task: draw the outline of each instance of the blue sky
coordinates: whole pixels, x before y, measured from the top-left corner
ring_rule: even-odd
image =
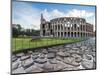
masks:
[[[40,16],[42,12],[43,14],[45,19],[48,21],[51,19],[59,17],[81,17],[86,19],[86,21],[90,23],[95,25],[95,6],[86,6],[78,5],[62,4],[56,4],[52,3],[54,4],[48,3],[43,3],[31,2],[27,2],[13,1],[12,4],[12,22],[16,24],[21,24],[22,26],[22,27],[26,28],[30,28],[39,29],[40,25],[39,27],[40,23]]]

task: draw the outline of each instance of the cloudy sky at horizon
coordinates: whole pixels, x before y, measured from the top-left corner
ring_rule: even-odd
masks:
[[[80,17],[85,18],[87,22],[92,24],[95,25],[95,6],[88,6],[78,5],[62,4],[56,4],[52,3],[54,4],[48,3],[43,3],[31,2],[27,2],[13,1],[12,4],[12,23],[15,24],[19,24],[24,28],[30,28],[39,29],[40,27],[40,17],[42,12],[44,17],[47,21],[48,21],[54,18],[61,17]]]

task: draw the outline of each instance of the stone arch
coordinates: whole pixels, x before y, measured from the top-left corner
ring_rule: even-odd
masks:
[[[42,28],[45,28],[45,24],[42,24]]]
[[[45,30],[43,30],[43,36],[45,36]]]
[[[83,37],[85,37],[85,33],[83,33]]]
[[[68,37],[70,37],[70,32],[68,32]]]
[[[76,31],[74,34],[75,38],[76,36]]]
[[[58,30],[60,30],[60,25],[58,23]]]
[[[74,24],[74,30],[76,30],[77,24]]]
[[[82,31],[81,33],[81,38],[82,36]]]
[[[60,36],[60,32],[58,32],[58,38]]]
[[[63,37],[63,32],[61,32],[61,37]]]
[[[71,37],[73,37],[73,32],[71,32]]]
[[[65,38],[67,35],[67,33],[65,31],[64,34]]]
[[[78,36],[79,38],[79,34],[80,34],[78,31]]]

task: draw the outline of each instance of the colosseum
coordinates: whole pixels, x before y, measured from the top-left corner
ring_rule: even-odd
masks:
[[[41,18],[40,31],[40,36],[43,37],[68,37],[66,38],[70,37],[71,39],[71,37],[75,38],[80,37],[92,37],[93,35],[93,25],[89,23],[88,24],[84,18],[76,17],[63,17],[55,18],[49,21],[49,22],[44,19],[43,14],[41,14]]]

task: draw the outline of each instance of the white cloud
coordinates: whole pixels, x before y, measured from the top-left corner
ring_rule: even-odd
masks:
[[[23,4],[19,5],[19,9],[18,6],[16,7],[17,6],[13,7],[13,23],[17,24],[21,24],[22,27],[26,28],[30,28],[39,29],[40,26],[38,26],[40,23],[40,15],[41,11],[38,9],[31,7],[32,6],[26,3],[21,3]],[[17,17],[17,18],[16,19],[16,17]]]
[[[87,22],[92,24],[95,25],[95,13],[93,12],[88,11],[84,10],[81,10],[73,9],[66,12],[58,11],[60,10],[54,9],[53,11],[49,12],[48,12],[46,8],[43,12],[45,19],[48,20],[59,17],[80,17],[85,18]]]
[[[53,9],[52,11],[48,11],[47,9],[42,10],[31,7],[31,5],[24,3],[23,4],[22,3],[20,7],[19,5],[19,8],[14,5],[15,7],[13,9],[13,15],[14,19],[13,17],[13,23],[17,24],[21,24],[24,28],[30,28],[39,29],[40,27],[40,16],[42,12],[43,14],[45,19],[49,21],[50,20],[54,18],[61,17],[81,17],[86,19],[86,21],[95,25],[95,20],[94,22],[95,17],[95,13],[89,11],[83,10],[72,9],[66,12],[60,11],[57,9]],[[19,18],[16,18],[17,17]]]
[[[91,12],[85,10],[81,10],[73,9],[67,13],[67,16],[80,17],[84,17],[84,18],[93,16],[94,14],[95,13]]]

